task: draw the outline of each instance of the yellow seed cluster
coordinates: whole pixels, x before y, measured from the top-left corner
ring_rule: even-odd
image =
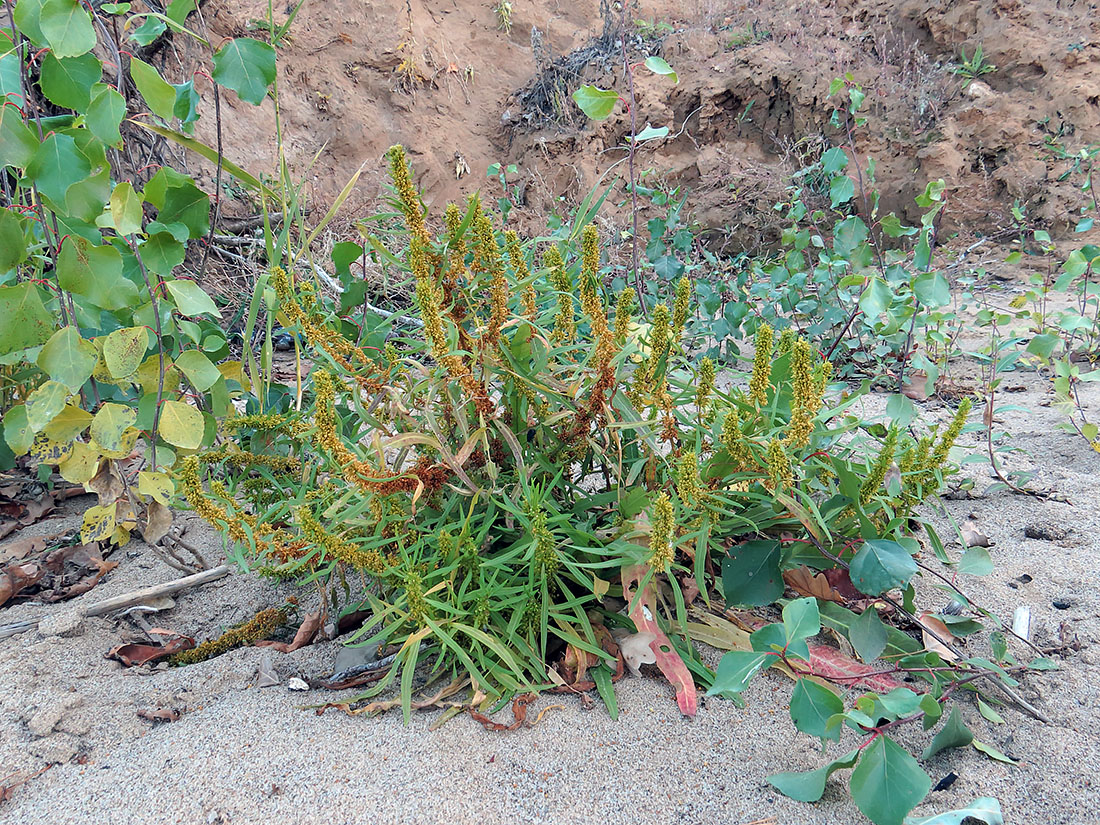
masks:
[[[550,579],[561,564],[556,548],[556,542],[553,535],[548,526],[548,516],[545,510],[539,507],[532,517],[531,533],[535,541],[534,560],[536,569],[540,576]]]
[[[713,360],[707,356],[701,360],[698,372],[696,388],[696,404],[702,417],[706,419],[710,410],[716,383],[716,368]]]
[[[517,232],[509,229],[505,234],[505,239],[511,265],[517,283],[528,282],[521,294],[521,312],[527,319],[534,320],[537,315],[537,297],[527,262],[521,246]]]
[[[887,472],[894,460],[900,432],[896,426],[891,426],[884,440],[877,457],[869,469],[860,489],[860,505],[867,505],[880,490]]]
[[[386,570],[386,564],[380,553],[374,549],[363,549],[327,531],[321,524],[309,508],[303,506],[296,509],[296,516],[303,535],[308,542],[314,546],[322,548],[327,558],[333,559],[375,576],[381,576]]]
[[[677,481],[677,492],[681,500],[688,504],[696,504],[706,495],[701,482],[698,455],[693,451],[688,451],[683,453],[678,460],[676,473]]]
[[[649,563],[655,570],[663,570],[674,561],[675,552],[672,542],[675,524],[675,513],[673,504],[667,493],[661,492],[654,502],[651,520],[650,551]]]
[[[662,303],[655,306],[651,315],[651,326],[648,343],[650,351],[645,370],[646,379],[652,381],[656,374],[660,360],[664,357],[670,342],[670,315],[667,305]]]
[[[614,337],[617,342],[624,343],[628,336],[635,306],[635,294],[631,288],[625,287],[620,293],[617,300],[614,322]]]
[[[277,475],[295,474],[301,470],[301,460],[288,456],[259,454],[227,446],[217,450],[211,451],[203,454],[203,460],[207,462],[220,461],[238,471],[260,467],[265,467]]]
[[[671,338],[674,345],[680,345],[684,327],[689,316],[691,293],[691,282],[686,276],[679,279],[673,305]]]
[[[285,608],[268,608],[258,613],[255,617],[239,627],[231,629],[216,639],[204,642],[192,649],[175,654],[168,659],[169,664],[175,666],[189,665],[206,660],[235,648],[252,644],[269,636],[281,625],[287,621],[289,611]]]
[[[777,356],[785,355],[791,352],[797,336],[793,328],[787,326],[781,332],[776,350]]]
[[[757,328],[754,341],[755,349],[754,363],[749,386],[749,401],[758,408],[764,406],[770,386],[770,380],[772,363],[774,336],[773,330],[769,325],[762,323]]]
[[[741,423],[736,409],[730,408],[723,423],[722,434],[722,445],[730,455],[739,470],[748,470],[753,464],[751,453],[741,428]]]
[[[767,454],[767,465],[768,477],[764,485],[769,489],[775,491],[790,490],[794,485],[794,475],[790,458],[779,439],[774,438],[768,443]]]
[[[565,267],[560,251],[556,245],[550,245],[543,254],[543,265],[548,271],[549,286],[558,293],[558,305],[552,337],[554,341],[568,344],[574,340],[576,333],[575,313],[572,292],[573,286],[572,281]]]
[[[398,205],[404,215],[412,240],[426,250],[430,241],[424,217],[424,212],[419,195],[412,181],[411,172],[404,147],[398,144],[390,147],[387,154],[389,160],[391,177],[398,197]]]
[[[409,620],[419,626],[423,626],[426,619],[430,617],[430,607],[424,594],[422,575],[415,571],[409,571],[405,576],[404,581]]]
[[[479,207],[475,212],[473,225],[475,238],[475,270],[487,273],[490,277],[489,293],[490,305],[490,317],[482,344],[484,349],[492,349],[499,343],[501,329],[508,316],[509,287],[494,229],[491,220]]]
[[[808,342],[799,338],[793,344],[790,357],[790,367],[792,378],[791,416],[787,430],[786,441],[791,448],[799,449],[808,445],[814,426],[814,421],[821,407],[822,399],[818,391],[819,382],[814,379],[813,352]]]

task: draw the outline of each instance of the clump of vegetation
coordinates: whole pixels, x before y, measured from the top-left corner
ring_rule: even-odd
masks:
[[[996,65],[986,62],[981,44],[975,46],[972,56],[968,57],[965,48],[960,48],[960,58],[958,63],[950,68],[953,73],[963,78],[963,88],[965,89],[969,84],[985,75],[996,71]]]
[[[168,660],[169,664],[176,666],[190,665],[207,660],[236,648],[246,646],[267,638],[286,622],[289,614],[289,608],[267,608],[258,613],[246,623],[227,631],[217,638],[202,643],[191,649],[174,654]]]

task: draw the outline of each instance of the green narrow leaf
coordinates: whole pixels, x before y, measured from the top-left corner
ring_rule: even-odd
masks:
[[[1006,755],[996,748],[978,740],[974,739],[971,744],[977,750],[993,759],[1007,764],[1018,765],[1017,761]]]
[[[994,724],[1005,724],[1005,719],[980,697],[978,697],[978,706],[980,714],[987,720]]]
[[[236,92],[241,99],[254,105],[260,105],[266,97],[268,88],[276,80],[276,53],[271,45],[249,38],[236,38],[223,45],[214,56],[213,79],[219,84]]]
[[[616,722],[618,718],[618,709],[611,672],[607,666],[600,664],[589,671],[596,686],[598,692],[608,711],[610,718]]]
[[[927,794],[931,787],[931,781],[910,754],[887,736],[879,735],[864,751],[861,759],[850,778],[851,794],[861,812],[877,825],[902,825],[906,816]]]

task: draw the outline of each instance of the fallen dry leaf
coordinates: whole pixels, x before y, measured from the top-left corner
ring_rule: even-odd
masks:
[[[141,718],[155,723],[174,722],[179,720],[182,716],[182,712],[178,710],[170,708],[160,708],[153,710],[141,710],[137,711],[137,716]]]
[[[924,401],[929,398],[928,385],[928,375],[920,370],[909,373],[908,380],[903,383],[901,389],[901,393],[906,397],[915,401]]]
[[[966,548],[975,547],[984,547],[986,548],[994,546],[994,542],[978,528],[973,520],[967,520],[961,525],[960,530]]]
[[[917,617],[919,623],[922,627],[922,636],[924,645],[927,650],[938,653],[947,662],[958,660],[958,656],[939,640],[942,639],[948,642],[952,642],[956,639],[943,621],[937,618],[928,611],[924,611]]]
[[[146,524],[143,531],[143,539],[150,544],[155,544],[167,535],[171,527],[173,518],[172,511],[167,507],[154,499],[150,499],[147,506],[146,517]]]
[[[106,654],[106,658],[117,660],[129,667],[143,665],[161,659],[179,652],[192,649],[195,645],[194,639],[183,636],[178,636],[161,646],[135,643],[123,644],[112,649]]]
[[[620,640],[620,648],[625,664],[636,677],[641,675],[640,666],[646,664],[657,664],[657,657],[652,647],[652,643],[658,640],[654,634],[647,632],[639,632],[627,636]]]
[[[276,641],[262,640],[255,643],[256,647],[267,647],[283,653],[290,653],[311,643],[319,631],[321,623],[321,615],[319,611],[306,616],[295,635],[294,639],[289,644]]]
[[[805,565],[797,568],[783,571],[783,577],[786,584],[801,595],[841,603],[856,601],[864,598],[854,587],[846,570],[842,569],[832,569],[816,573]]]

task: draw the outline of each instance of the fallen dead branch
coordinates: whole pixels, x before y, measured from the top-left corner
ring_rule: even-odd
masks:
[[[171,594],[220,579],[232,572],[229,564],[220,566],[162,584],[149,587],[111,598],[92,604],[83,613],[88,617],[103,615],[148,601],[157,597]],[[0,626],[0,638],[4,638],[37,628],[42,617],[37,617]]]

